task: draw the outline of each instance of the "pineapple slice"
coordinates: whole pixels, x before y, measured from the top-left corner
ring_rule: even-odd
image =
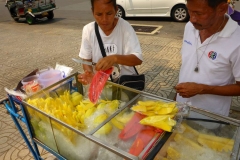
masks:
[[[202,150],[203,149],[200,145],[189,139],[184,137],[183,135],[177,133],[174,138],[175,141],[180,144],[181,143],[183,142],[184,143],[187,145],[191,146],[195,149],[198,150]]]
[[[181,154],[175,149],[173,147],[169,146],[167,150],[167,158],[173,160],[179,160],[181,158]]]

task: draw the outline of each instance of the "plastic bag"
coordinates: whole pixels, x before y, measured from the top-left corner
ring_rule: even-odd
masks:
[[[96,103],[104,87],[104,86],[113,70],[113,67],[109,68],[109,69],[104,71],[100,71],[96,72],[96,73],[93,78],[90,85],[89,89],[89,93],[88,94],[89,98],[92,103]]]
[[[55,70],[60,70],[62,73],[62,78],[65,78],[70,75],[72,70],[73,70],[73,68],[65,66],[66,65],[61,65],[57,63],[56,62]]]
[[[27,98],[27,95],[23,93],[20,91],[12,90],[5,87],[4,86],[5,91],[9,94],[15,96],[21,101],[23,99]]]

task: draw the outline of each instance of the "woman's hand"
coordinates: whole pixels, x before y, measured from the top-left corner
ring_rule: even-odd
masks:
[[[103,71],[108,69],[112,67],[116,62],[116,59],[114,55],[110,56],[108,56],[103,58],[99,60],[95,67],[95,69],[96,71],[103,70]]]
[[[87,71],[86,70],[83,74],[79,74],[78,77],[78,81],[84,85],[90,84],[94,75],[93,72]]]

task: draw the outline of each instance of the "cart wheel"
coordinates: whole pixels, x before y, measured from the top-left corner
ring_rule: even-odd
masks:
[[[48,14],[47,18],[50,20],[53,19],[54,15],[53,11],[49,11]]]
[[[34,17],[29,14],[26,15],[26,20],[29,25],[30,25],[34,24],[35,20],[35,17]]]

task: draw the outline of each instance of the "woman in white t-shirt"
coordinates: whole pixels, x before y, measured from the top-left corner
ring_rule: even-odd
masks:
[[[100,35],[103,42],[104,48],[107,56],[103,58],[98,42],[95,32],[94,26],[95,22],[92,22],[84,26],[82,34],[82,41],[80,50],[79,57],[85,60],[96,63],[95,70],[97,71],[102,70],[106,70],[118,63],[120,69],[120,73],[112,77],[114,78],[118,78],[115,76],[137,74],[132,66],[140,65],[142,62],[142,54],[139,41],[134,30],[130,24],[126,21],[121,18],[115,16],[117,11],[116,0],[91,0],[92,10],[93,15],[98,25]],[[78,75],[78,81],[84,84],[89,84],[94,74],[93,66],[89,65],[83,64],[84,73]]]

